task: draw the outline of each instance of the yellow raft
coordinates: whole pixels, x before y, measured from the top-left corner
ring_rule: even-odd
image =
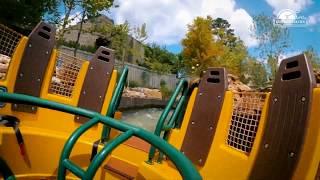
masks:
[[[103,47],[99,48],[92,59],[88,61],[67,55],[54,49],[55,39],[55,28],[41,21],[27,38],[2,25],[0,27],[0,61],[5,68],[0,73],[0,175],[5,179],[180,179],[276,179],[312,180],[320,178],[319,164],[320,160],[320,88],[316,88],[314,76],[310,63],[303,54],[286,59],[281,62],[271,93],[259,93],[255,92],[235,93],[228,91],[227,73],[224,68],[209,68],[198,83],[188,86],[187,80],[181,80],[158,121],[155,132],[149,132],[122,122],[120,113],[116,111],[129,69],[124,69],[119,78],[114,66],[113,51]]]

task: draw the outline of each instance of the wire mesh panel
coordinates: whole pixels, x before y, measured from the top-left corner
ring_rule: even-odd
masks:
[[[227,142],[227,144],[243,152],[250,153],[252,148],[258,127],[262,111],[266,97],[266,94],[262,93],[235,93],[234,97],[233,106],[233,110]]]
[[[16,32],[1,24],[0,25],[0,80],[4,80],[6,77],[6,76],[11,60],[16,47],[18,44],[22,36],[22,35]]]
[[[70,98],[72,97],[72,95],[78,74],[81,68],[84,61],[75,57],[62,53],[58,53],[58,55],[56,61],[54,72],[52,76],[50,85],[49,89],[49,93],[58,95]]]

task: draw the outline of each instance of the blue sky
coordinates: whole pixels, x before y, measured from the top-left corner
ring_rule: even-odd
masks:
[[[310,24],[303,27],[290,27],[289,30],[290,35],[289,40],[291,43],[291,47],[287,51],[285,56],[296,54],[301,52],[310,46],[316,49],[317,52],[320,53],[320,23],[319,25],[320,19],[320,1],[315,1],[310,1],[310,4],[305,7],[301,7],[301,9],[297,9],[299,15],[304,16],[307,18],[316,18],[316,22],[312,22],[315,24]],[[270,16],[277,13],[275,8],[263,0],[259,0],[254,2],[250,2],[246,0],[238,0],[237,5],[238,7],[246,9],[248,13],[252,16],[262,13]],[[249,48],[249,52],[254,55],[256,55],[256,48],[252,47],[253,48]],[[290,7],[283,6],[278,8],[286,9],[290,9]]]
[[[112,10],[108,15],[112,17],[116,23],[123,23],[126,19],[133,26],[138,26],[146,22],[149,36],[148,42],[155,42],[166,47],[170,51],[176,53],[180,52],[182,48],[180,43],[187,30],[187,24],[190,24],[196,16],[205,16],[210,15],[215,18],[220,17],[228,20],[235,32],[245,43],[248,48],[251,55],[257,55],[256,51],[258,42],[251,36],[250,28],[252,25],[252,16],[262,13],[269,16],[276,15],[280,11],[284,9],[289,9],[297,12],[297,15],[306,17],[308,23],[303,27],[289,27],[291,47],[283,55],[284,57],[296,54],[301,52],[309,46],[313,46],[319,54],[320,52],[320,1],[316,0],[256,0],[254,1],[246,0],[160,0],[156,1],[152,0],[115,0],[120,7]]]

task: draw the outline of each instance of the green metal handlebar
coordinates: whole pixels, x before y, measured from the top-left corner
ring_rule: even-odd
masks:
[[[65,179],[66,173],[66,168],[67,168],[78,176],[90,179],[95,175],[97,169],[109,153],[121,143],[131,136],[136,136],[148,142],[157,148],[171,159],[184,179],[202,179],[200,175],[189,159],[187,158],[171,145],[164,140],[147,131],[128,124],[123,122],[120,122],[109,117],[103,116],[99,113],[84,109],[39,98],[21,94],[9,93],[2,92],[0,95],[0,101],[3,102],[23,104],[38,106],[43,108],[47,108],[90,118],[92,119],[81,126],[70,136],[63,149],[60,159],[58,174],[58,179],[61,180]],[[73,146],[79,137],[88,129],[98,123],[102,123],[108,126],[124,132],[119,136],[105,146],[93,160],[86,171],[83,170],[66,158],[70,155]]]
[[[184,105],[187,98],[188,84],[188,83],[185,79],[181,79],[183,80],[180,80],[177,86],[168,103],[160,116],[160,117],[156,126],[154,133],[156,136],[160,136],[160,135],[163,130],[167,131],[174,127],[174,126],[178,119],[181,110]],[[181,95],[178,101],[178,103],[172,115],[167,124],[165,124],[165,122],[168,116],[171,109],[172,109],[177,98],[180,93],[181,93]],[[154,146],[151,146],[150,149],[147,162],[151,164],[152,164],[153,159],[155,154],[155,150],[156,150]],[[166,137],[163,138],[166,140]]]
[[[113,94],[111,101],[108,108],[106,116],[110,117],[114,117],[114,115],[120,103],[123,91],[127,80],[128,74],[128,68],[129,67],[125,66],[122,72],[116,87]],[[105,125],[104,124],[101,136],[101,142],[104,142],[109,140],[110,132],[110,127],[109,127]]]

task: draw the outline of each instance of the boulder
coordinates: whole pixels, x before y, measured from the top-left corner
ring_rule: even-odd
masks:
[[[229,90],[233,92],[243,92],[252,91],[252,89],[247,85],[241,82],[239,77],[235,75],[231,74],[228,74],[228,90]],[[200,79],[201,78],[194,78],[190,80],[189,84],[199,83]]]
[[[162,99],[162,95],[160,90],[158,89],[152,89],[144,88],[144,94],[145,94],[147,98],[154,99]]]
[[[122,96],[125,97],[131,97],[140,98],[144,98],[146,97],[144,93],[136,91],[131,90],[128,88],[126,88],[123,92]]]
[[[240,78],[232,74],[228,74],[228,89],[233,92],[241,92],[252,91],[252,89],[248,86],[240,81]]]

